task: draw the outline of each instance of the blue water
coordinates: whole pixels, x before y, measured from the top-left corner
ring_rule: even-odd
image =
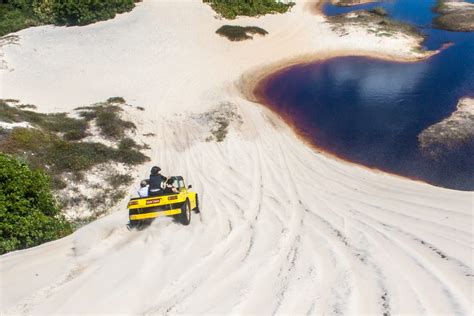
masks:
[[[417,136],[424,129],[448,116],[455,110],[458,100],[465,96],[474,96],[474,33],[458,33],[432,29],[431,22],[435,15],[431,9],[435,4],[435,0],[398,0],[358,6],[354,8],[340,8],[328,5],[324,6],[324,12],[330,15],[362,8],[371,8],[375,6],[383,6],[393,18],[415,24],[428,36],[424,44],[429,49],[440,47],[444,43],[454,41],[454,45],[428,60],[415,63],[398,63],[359,57],[349,57],[335,58],[328,61],[294,66],[283,70],[269,77],[259,88],[262,97],[269,106],[282,115],[306,138],[313,142],[316,146],[347,160],[412,178],[419,179],[438,186],[462,190],[474,190],[474,148],[468,147],[458,152],[452,152],[435,161],[422,156],[418,148]]]

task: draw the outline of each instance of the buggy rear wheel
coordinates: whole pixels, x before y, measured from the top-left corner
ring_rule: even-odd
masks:
[[[181,212],[178,216],[178,219],[181,224],[185,225],[185,226],[190,224],[191,218],[191,210],[189,200],[186,200],[183,204],[181,208]]]
[[[139,227],[141,225],[141,221],[139,220],[132,220],[130,217],[138,212],[139,213],[140,213],[140,209],[138,209],[135,211],[129,210],[129,222],[128,227],[132,229],[135,228]]]

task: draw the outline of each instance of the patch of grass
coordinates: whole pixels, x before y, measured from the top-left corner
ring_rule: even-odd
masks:
[[[445,0],[437,0],[435,7],[433,7],[432,11],[438,13],[443,13],[449,10],[449,6],[447,5]]]
[[[267,14],[284,13],[288,11],[294,4],[293,1],[287,4],[273,0],[251,0],[253,1],[245,0],[203,0],[203,2],[207,3],[219,14],[225,18],[230,19],[234,19],[238,16],[258,16]]]
[[[4,99],[0,101],[2,101],[8,103],[19,103],[19,100],[17,99]]]
[[[116,155],[116,160],[123,163],[128,164],[137,165],[149,160],[148,157],[141,153],[139,150],[144,149],[144,146],[140,146],[133,140],[129,138],[124,138],[119,143]]]
[[[34,105],[28,104],[20,104],[16,106],[18,107],[17,108],[25,110],[23,109],[30,109],[34,110],[38,108]]]
[[[107,183],[113,188],[119,188],[117,187],[128,185],[133,182],[133,177],[129,175],[125,174],[113,174],[106,179]]]
[[[131,130],[136,130],[136,125],[132,122],[123,120],[120,115],[123,110],[119,107],[106,102],[94,106],[82,107],[77,108],[79,115],[87,121],[96,120],[96,125],[100,128],[101,134],[103,137],[113,140],[119,140],[125,136],[126,131]]]
[[[226,137],[228,133],[229,129],[231,123],[235,122],[241,125],[242,121],[241,116],[237,113],[237,108],[234,104],[230,103],[221,103],[218,107],[204,114],[203,116],[208,123],[210,127],[209,131],[211,135],[204,140],[207,142],[214,140],[217,142],[222,142]]]
[[[134,123],[128,121],[122,120],[118,114],[117,115],[118,111],[114,111],[109,108],[104,111],[99,111],[96,119],[97,125],[101,130],[102,135],[108,138],[113,139],[119,139],[125,136],[125,130],[137,129]]]
[[[217,142],[222,142],[225,138],[227,134],[229,125],[230,123],[228,119],[221,117],[219,118],[217,118],[215,122],[217,123],[217,128],[215,129],[211,132],[215,138]]]
[[[377,15],[385,17],[386,16],[388,16],[388,12],[382,7],[376,7],[371,10],[368,11],[370,12]]]
[[[56,189],[64,188],[65,184],[61,175],[65,173],[71,173],[80,180],[83,172],[88,170],[97,165],[112,161],[124,163],[130,165],[138,165],[150,159],[139,151],[144,148],[131,139],[124,136],[128,129],[136,128],[132,122],[123,120],[120,116],[121,109],[116,106],[111,106],[106,103],[95,106],[81,108],[80,119],[72,118],[63,113],[47,114],[21,109],[22,105],[10,106],[4,101],[0,101],[0,121],[13,122],[28,122],[36,128],[15,128],[11,130],[2,129],[0,136],[0,151],[22,157],[34,168],[46,170],[50,175]],[[117,148],[107,146],[101,143],[89,142],[80,142],[88,133],[89,121],[95,119],[103,135],[114,140],[117,144]]]
[[[0,100],[0,121],[12,123],[13,122],[27,122],[46,131],[52,132],[63,133],[66,140],[79,140],[85,138],[87,135],[87,130],[89,126],[88,122],[84,120],[68,117],[66,113],[45,114],[23,109],[31,109],[36,107],[33,105],[18,105],[14,107],[9,106],[4,100]]]
[[[8,0],[0,2],[0,37],[19,30],[33,26],[48,24],[65,25],[84,25],[108,19],[114,18],[116,14],[126,12],[132,10],[135,6],[136,0],[76,0],[72,1],[66,0]]]
[[[133,165],[141,164],[149,160],[149,158],[133,147],[125,147],[121,146],[117,149],[110,147],[100,143],[84,142],[71,142],[63,139],[53,133],[31,128],[14,128],[7,137],[0,142],[0,146],[3,152],[23,157],[34,168],[44,169],[53,177],[55,188],[62,188],[64,183],[57,177],[65,172],[70,172],[77,175],[80,180],[82,172],[89,170],[94,166],[112,161]]]
[[[440,15],[433,20],[433,24],[438,28],[445,30],[460,32],[470,32],[474,31],[474,9],[469,10],[465,10],[461,9],[452,11],[440,9]]]
[[[126,121],[121,118],[122,109],[109,103],[120,100],[110,101],[91,106],[80,108],[78,112],[80,118],[72,118],[64,113],[45,114],[31,111],[32,106],[23,106],[15,102],[0,100],[0,120],[12,123],[29,122],[32,127],[24,128],[0,129],[0,154],[8,154],[25,161],[32,170],[40,170],[50,176],[52,187],[62,202],[61,208],[82,208],[92,210],[93,214],[90,218],[82,219],[75,223],[75,227],[92,220],[104,213],[126,194],[124,187],[134,179],[126,174],[118,174],[113,164],[118,163],[129,166],[141,164],[150,159],[140,151],[146,147],[138,144],[132,139],[125,136],[127,130],[135,127],[132,122]],[[100,132],[110,138],[112,145],[95,142],[86,142],[83,138],[89,131],[92,119],[96,122]],[[103,181],[101,186],[93,191],[98,195],[92,198],[81,193],[80,184],[87,186],[92,183],[87,174],[95,171]],[[120,130],[111,129],[108,124],[115,124]]]
[[[127,193],[126,192],[125,190],[112,190],[112,191],[109,198],[112,205],[117,203],[125,197]]]
[[[122,97],[112,97],[108,99],[107,100],[108,103],[113,103],[126,104],[126,100]]]
[[[419,37],[423,36],[422,32],[414,26],[408,23],[393,20],[388,16],[383,8],[378,9],[376,8],[370,11],[366,10],[360,10],[351,12],[350,15],[344,14],[328,17],[328,21],[332,23],[335,27],[335,29],[340,29],[347,25],[352,25],[370,27],[369,32],[377,35],[378,36],[393,36],[397,31],[411,36],[415,36]]]
[[[241,41],[249,39],[253,39],[253,34],[258,34],[264,36],[268,34],[268,32],[260,27],[252,26],[245,26],[247,27],[240,26],[228,25],[224,25],[217,30],[216,33],[227,38],[232,41]]]

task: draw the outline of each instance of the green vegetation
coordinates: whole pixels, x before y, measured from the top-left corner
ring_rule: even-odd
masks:
[[[204,113],[201,117],[209,125],[209,129],[210,135],[205,139],[207,143],[208,142],[213,141],[220,142],[224,141],[229,131],[231,124],[236,125],[242,124],[242,118],[238,112],[237,108],[233,103],[221,103],[221,104],[208,112]]]
[[[49,172],[56,175],[66,172],[71,172],[79,175],[81,171],[86,171],[99,164],[111,161],[122,162],[129,164],[140,164],[146,161],[146,157],[142,154],[129,147],[116,149],[112,148],[100,143],[84,142],[73,142],[67,141],[58,136],[53,133],[31,128],[16,128],[11,131],[8,137],[1,142],[2,151],[11,154],[15,154],[21,156],[29,162],[31,166],[38,168],[46,167]]]
[[[36,106],[19,104],[18,100],[0,100],[0,121],[11,123],[28,123],[29,127],[14,127],[0,130],[0,254],[17,249],[22,249],[65,236],[75,228],[92,220],[103,214],[119,200],[125,196],[124,187],[134,179],[129,175],[118,173],[116,168],[110,163],[121,163],[125,167],[141,164],[150,159],[140,151],[148,147],[137,143],[127,136],[127,132],[135,130],[135,125],[121,117],[123,110],[118,104],[127,104],[123,98],[116,97],[95,105],[76,109],[75,118],[63,113],[46,114],[32,111]],[[84,208],[89,211],[85,217],[78,213],[72,215],[71,222],[67,222],[61,214],[60,207],[77,208]],[[92,186],[96,195],[92,197],[81,192],[81,187],[89,187],[89,173],[92,172]],[[108,140],[104,143],[88,141],[86,137],[99,135]],[[57,195],[60,205],[54,199],[50,189],[55,193],[62,192]],[[99,131],[90,128],[95,125]]]
[[[15,32],[28,27],[35,26],[43,24],[40,19],[35,13],[33,9],[32,2],[34,1],[20,0],[7,0],[0,3],[0,37],[5,35],[9,33]]]
[[[293,1],[287,4],[275,1],[276,0],[203,0],[203,2],[207,3],[219,14],[225,18],[229,19],[233,19],[239,16],[256,16],[268,14],[283,13],[288,11],[294,4]]]
[[[29,122],[34,128],[15,128],[11,130],[4,130],[0,136],[0,147],[2,152],[18,156],[26,160],[31,167],[45,170],[52,178],[55,189],[61,188],[65,185],[61,179],[64,173],[71,173],[77,178],[81,179],[82,173],[97,165],[113,161],[133,165],[141,164],[150,159],[140,152],[141,146],[137,145],[132,139],[125,137],[126,130],[134,129],[135,125],[131,122],[121,119],[120,115],[121,109],[106,102],[94,106],[79,108],[81,118],[70,118],[65,113],[51,114],[45,114],[21,109],[22,106],[11,107],[5,101],[0,101],[0,121],[13,122]],[[101,143],[78,141],[89,135],[88,131],[91,120],[96,122],[103,136],[117,142],[117,148],[107,146]]]
[[[457,5],[451,5],[455,1],[438,0],[436,5],[432,10],[440,15],[433,19],[433,24],[438,28],[451,31],[466,32],[470,32],[474,31],[474,4],[468,3],[461,4]]]
[[[249,39],[253,39],[252,35],[257,34],[264,36],[269,33],[267,31],[259,27],[252,26],[242,27],[243,26],[224,25],[217,30],[216,33],[227,38],[232,41],[241,41]]]
[[[354,11],[349,14],[344,14],[328,17],[328,21],[332,23],[334,27],[333,29],[340,31],[345,35],[345,26],[353,25],[366,27],[369,33],[373,33],[378,36],[392,36],[398,33],[403,33],[410,36],[418,37],[422,37],[423,35],[418,28],[408,23],[398,21],[391,19],[383,8],[375,8],[372,10],[362,10]]]
[[[112,140],[118,140],[124,137],[126,130],[135,130],[136,126],[131,122],[121,119],[119,113],[123,111],[119,106],[111,105],[109,103],[118,103],[115,101],[110,102],[111,98],[107,102],[98,104],[98,105],[86,107],[82,107],[75,109],[81,111],[79,115],[87,121],[96,120],[96,125],[100,128],[102,136]]]
[[[45,114],[27,110],[24,109],[36,108],[32,105],[19,105],[16,107],[11,107],[4,101],[0,100],[0,121],[12,123],[13,122],[27,122],[46,130],[58,133],[62,133],[64,138],[67,140],[79,140],[85,138],[87,135],[88,122],[81,120],[68,117],[66,113]]]
[[[134,8],[134,0],[64,0],[54,0],[50,1],[44,0],[38,2],[45,3],[49,3],[49,5],[45,5],[45,13],[51,11],[53,15],[53,21],[55,24],[66,25],[84,25],[103,20],[114,18],[117,13],[121,13],[129,11]]]
[[[25,28],[44,24],[69,25],[84,25],[108,19],[114,18],[117,13],[121,13],[129,11],[133,9],[136,1],[132,0],[34,0],[6,0],[0,3],[0,37],[9,33],[18,31]]]
[[[107,100],[108,103],[113,103],[126,104],[126,100],[122,97],[112,97],[108,99]]]
[[[388,16],[388,12],[382,7],[376,7],[371,10],[368,11],[372,13],[373,13],[380,16]]]
[[[364,1],[358,0],[332,0],[331,3],[336,6],[345,7],[347,7],[359,5],[361,4],[379,1],[381,0],[362,0]]]
[[[437,0],[435,7],[433,8],[433,12],[435,12],[440,13],[445,12],[449,10],[449,6],[447,5],[445,0]]]
[[[131,175],[121,174],[113,174],[106,179],[107,183],[109,183],[111,187],[115,188],[119,187],[123,185],[127,185],[131,183],[133,181],[133,177],[129,176]]]
[[[228,119],[221,117],[217,118],[216,118],[215,122],[217,125],[217,127],[211,131],[212,134],[217,142],[222,142],[225,138],[228,132],[228,128],[230,123]]]
[[[31,170],[26,163],[11,156],[0,153],[0,254],[15,250],[22,249],[38,245],[42,243],[60,238],[70,234],[72,230],[71,226],[61,214],[60,209],[52,195],[49,177],[41,170]]]

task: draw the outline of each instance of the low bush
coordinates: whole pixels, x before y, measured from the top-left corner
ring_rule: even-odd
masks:
[[[236,18],[238,16],[256,16],[268,14],[283,13],[288,11],[294,4],[293,2],[287,3],[278,2],[274,0],[251,0],[253,1],[245,0],[203,0],[204,2],[209,4],[214,10],[225,18],[232,19]]]
[[[250,26],[244,27],[240,26],[228,25],[224,25],[217,30],[216,33],[227,38],[232,41],[241,41],[249,39],[252,39],[254,34],[258,34],[264,36],[268,34],[268,32],[260,27]]]
[[[114,105],[109,105],[109,103],[105,103],[94,106],[86,107],[81,107],[76,110],[80,110],[80,116],[84,118],[87,121],[96,120],[96,125],[100,128],[102,136],[112,140],[117,140],[122,138],[125,136],[125,132],[129,130],[135,130],[136,128],[135,124],[129,121],[122,120],[119,113],[123,110],[119,107]]]
[[[39,25],[52,23],[58,25],[84,25],[113,18],[119,13],[123,13],[132,10],[138,1],[130,0],[32,0],[5,0],[0,3],[0,36],[29,27]]]
[[[47,114],[30,111],[35,106],[18,104],[12,100],[0,100],[0,121],[11,123],[28,122],[32,127],[16,127],[12,129],[0,128],[0,254],[17,249],[21,249],[37,245],[43,242],[62,237],[71,231],[71,224],[60,215],[60,208],[52,197],[50,189],[57,190],[68,189],[68,183],[72,183],[71,191],[79,192],[77,184],[84,180],[87,185],[86,172],[96,167],[100,168],[114,162],[130,165],[142,164],[150,159],[140,151],[145,147],[138,144],[132,139],[125,136],[127,130],[135,128],[134,124],[121,118],[121,107],[111,106],[110,102],[121,103],[119,99],[108,99],[110,101],[93,106],[81,108],[79,113],[81,117],[73,118],[64,113]],[[124,196],[123,186],[134,180],[128,175],[114,173],[114,177],[101,176],[113,186],[113,190],[104,189],[100,198],[90,200],[100,207],[91,218],[96,218]],[[87,142],[83,138],[88,135],[90,123],[93,119],[96,123],[102,134],[112,140],[110,146],[96,142]],[[66,193],[66,199],[61,198],[64,207],[71,204]],[[81,195],[70,197],[80,202]]]
[[[126,100],[122,97],[112,97],[108,99],[107,100],[108,103],[113,103],[126,104]]]
[[[111,161],[122,162],[128,164],[135,165],[140,164],[148,160],[149,158],[133,147],[121,147],[120,144],[118,149],[112,148],[100,143],[86,142],[72,142],[64,140],[55,134],[29,128],[16,128],[11,131],[11,134],[0,143],[3,152],[16,155],[21,156],[29,162],[32,167],[39,168],[46,168],[51,175],[55,175],[67,172],[71,172],[77,174],[90,169],[96,165]]]
[[[70,234],[72,230],[71,226],[61,214],[58,206],[51,192],[50,178],[42,171],[30,169],[27,164],[11,156],[0,153],[0,254],[15,250],[22,249],[38,245],[42,243],[60,238]]]
[[[382,7],[376,7],[369,11],[370,12],[380,16],[388,16],[388,14],[387,10]]]
[[[133,182],[133,177],[129,175],[125,174],[113,174],[106,179],[107,182],[113,189],[116,188],[126,185],[128,185]]]
[[[27,122],[48,131],[63,133],[65,138],[69,140],[79,140],[87,136],[88,122],[84,120],[72,118],[65,113],[45,114],[27,110],[24,110],[35,106],[30,105],[19,105],[15,107],[11,107],[4,101],[0,99],[0,121],[11,122]]]
[[[11,130],[2,130],[0,134],[0,152],[19,156],[26,160],[31,167],[45,170],[52,177],[54,189],[64,188],[65,184],[62,178],[62,173],[70,173],[80,180],[83,172],[89,170],[99,164],[106,163],[111,161],[134,165],[140,164],[150,159],[141,152],[144,146],[139,146],[135,141],[125,136],[126,131],[136,127],[133,123],[122,119],[120,113],[122,109],[117,106],[112,106],[107,103],[100,103],[99,105],[79,108],[81,118],[71,118],[66,113],[46,114],[23,109],[23,105],[10,106],[4,101],[0,101],[0,121],[13,122],[29,122],[35,128],[15,128]],[[117,144],[117,148],[107,146],[101,143],[78,141],[89,135],[88,130],[91,120],[95,120],[103,136],[109,138]]]
[[[15,32],[28,27],[39,25],[41,24],[41,21],[35,14],[32,7],[32,1],[7,0],[0,2],[0,37],[5,35],[9,33]]]
[[[54,23],[60,25],[84,25],[103,20],[114,18],[117,13],[121,13],[129,11],[134,8],[134,0],[77,0],[73,1],[69,0],[54,0],[49,2],[50,4],[45,6],[40,12],[49,11],[52,13]],[[47,0],[39,1],[38,2],[44,5]]]

